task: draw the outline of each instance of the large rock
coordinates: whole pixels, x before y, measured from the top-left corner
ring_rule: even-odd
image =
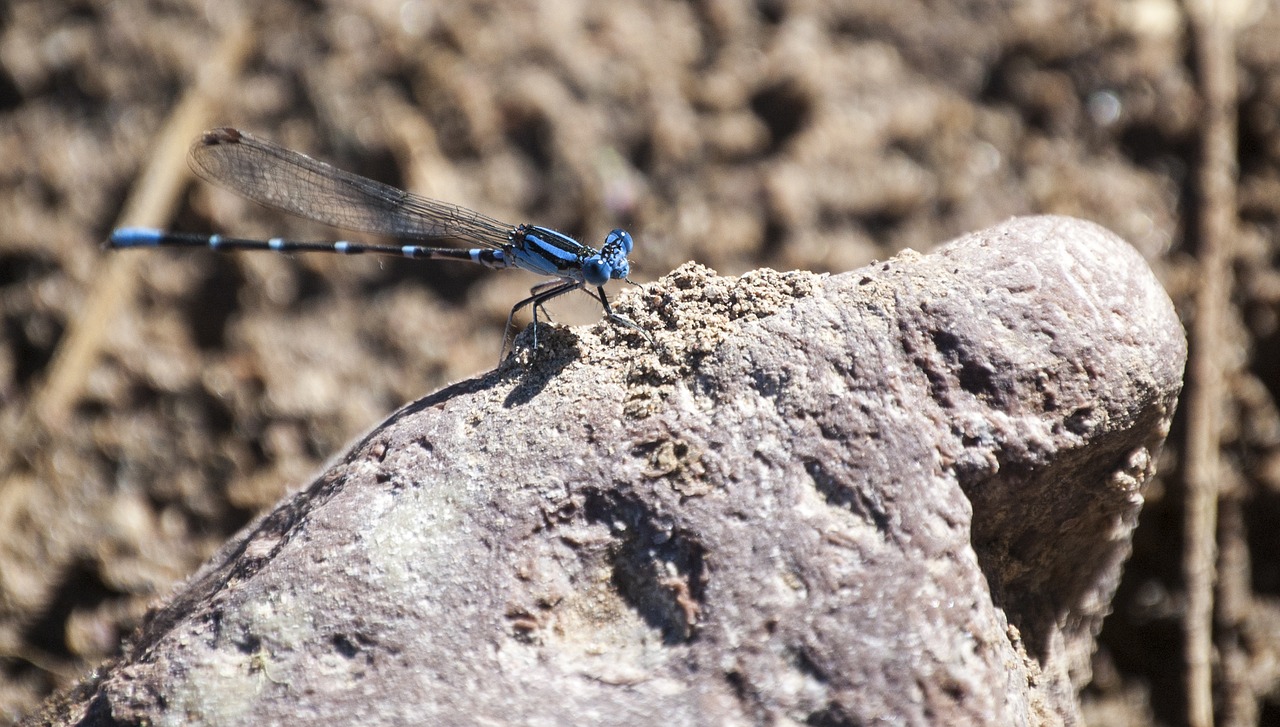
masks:
[[[906,252],[887,262],[838,276],[759,271],[731,280],[690,264],[618,303],[657,343],[608,322],[584,330],[543,329],[538,353],[428,397],[391,416],[314,483],[244,531],[151,616],[122,658],[47,709],[62,723],[450,724],[1067,724],[1079,722],[1075,696],[1129,547],[1132,529],[1181,385],[1186,340],[1168,299],[1139,255],[1109,232],[1076,219],[1020,218],[954,242],[932,256]]]

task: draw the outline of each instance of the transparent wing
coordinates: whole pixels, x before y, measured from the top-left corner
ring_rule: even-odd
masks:
[[[401,238],[463,240],[489,247],[500,247],[507,243],[512,226],[463,207],[425,198],[337,168],[328,164],[232,128],[223,127],[206,132],[192,144],[189,154],[190,167],[202,178],[266,206],[343,229],[369,232]]]

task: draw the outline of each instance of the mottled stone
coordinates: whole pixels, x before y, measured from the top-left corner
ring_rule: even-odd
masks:
[[[1076,690],[1088,679],[1088,657],[1119,576],[1142,499],[1181,386],[1186,340],[1166,294],[1135,250],[1096,225],[1064,217],[1019,218],[956,241],[929,256],[907,251],[891,260],[838,276],[760,271],[729,279],[692,264],[618,299],[618,310],[651,332],[657,344],[607,322],[584,329],[543,329],[541,351],[413,403],[373,431],[319,479],[248,528],[154,612],[125,655],[48,709],[65,723],[246,723],[707,725],[760,724],[1078,724]]]

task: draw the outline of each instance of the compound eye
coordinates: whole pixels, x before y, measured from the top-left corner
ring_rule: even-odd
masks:
[[[608,281],[611,277],[612,267],[606,264],[598,258],[593,258],[583,263],[582,267],[584,280],[589,284],[594,285],[602,285]]]
[[[617,247],[623,251],[623,256],[628,255],[633,249],[634,243],[632,237],[627,231],[620,229],[614,229],[606,238],[604,248]]]

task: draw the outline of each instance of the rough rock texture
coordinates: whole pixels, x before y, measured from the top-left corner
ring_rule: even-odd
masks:
[[[906,252],[888,262],[838,276],[760,271],[729,280],[693,264],[618,300],[618,309],[654,334],[655,348],[620,326],[543,330],[541,351],[411,404],[370,434],[319,479],[242,533],[151,616],[125,656],[46,709],[57,722],[428,724],[1051,724],[1079,722],[1074,690],[1087,678],[1088,656],[1128,550],[1130,533],[1180,388],[1186,341],[1170,303],[1140,256],[1096,225],[1064,217],[1021,218],[961,239],[932,256]]]

